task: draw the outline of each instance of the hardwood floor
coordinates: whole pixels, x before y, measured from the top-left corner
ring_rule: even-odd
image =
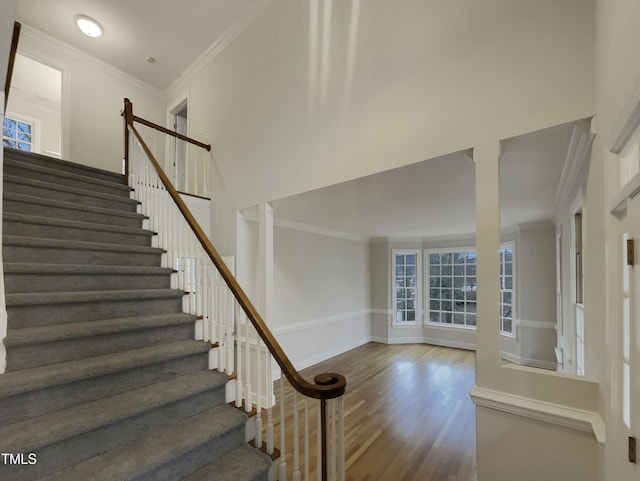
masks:
[[[369,343],[302,371],[303,375],[310,380],[317,374],[324,372],[337,372],[346,376],[348,384],[344,402],[345,417],[346,481],[475,481],[475,409],[468,394],[475,381],[475,352],[425,345],[388,345]],[[287,421],[287,461],[292,467],[293,415],[289,415]],[[316,427],[313,421],[310,426],[311,438],[310,453],[316,453]],[[317,402],[309,402],[310,419],[316,420]],[[286,385],[285,390],[288,406],[294,401],[291,389]],[[310,480],[317,479],[312,464]],[[302,417],[304,403],[298,396]],[[277,395],[279,382],[275,382]],[[302,443],[299,450],[304,451]]]

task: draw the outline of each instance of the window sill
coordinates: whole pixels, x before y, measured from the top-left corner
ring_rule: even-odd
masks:
[[[472,331],[476,331],[476,327],[474,326],[461,325],[451,324],[436,323],[427,321],[423,324],[428,327],[447,329],[460,330]]]
[[[407,322],[399,323],[393,322],[391,325],[392,328],[411,328],[420,327],[420,324],[416,321],[412,322]]]

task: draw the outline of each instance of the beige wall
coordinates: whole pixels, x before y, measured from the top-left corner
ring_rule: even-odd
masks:
[[[272,329],[297,368],[305,367],[362,344],[370,341],[371,287],[370,250],[369,243],[330,236],[318,233],[277,226],[274,229],[274,314],[272,320]]]
[[[15,20],[16,12],[16,0],[0,0],[0,10],[2,14],[0,17],[0,82],[2,85],[2,92],[4,95],[4,82],[6,78],[6,72],[10,49],[13,30],[13,24]]]

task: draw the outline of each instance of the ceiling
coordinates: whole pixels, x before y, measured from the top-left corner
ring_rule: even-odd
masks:
[[[361,237],[434,238],[471,234],[475,233],[475,164],[470,158],[471,152],[458,152],[343,183],[277,200],[272,203],[276,219],[315,226]],[[510,227],[520,224],[554,219],[554,202],[572,133],[574,122],[503,140],[500,162],[501,211],[502,227]],[[581,128],[588,129],[589,120],[576,122]]]
[[[88,53],[164,91],[174,81],[202,54],[212,45],[218,41],[245,15],[260,1],[258,0],[57,0],[17,0],[17,18],[21,22],[44,32],[70,45]],[[74,17],[79,14],[87,15],[98,21],[105,30],[101,38],[88,38],[75,26]],[[155,57],[156,62],[151,64],[146,61],[147,56]]]

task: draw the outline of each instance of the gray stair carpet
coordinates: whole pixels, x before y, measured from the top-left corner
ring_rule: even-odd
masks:
[[[183,312],[184,292],[171,288],[172,268],[161,267],[162,250],[151,246],[154,233],[143,228],[145,217],[137,212],[138,204],[119,174],[42,156],[4,148],[3,255],[8,326],[4,342],[7,352],[7,371],[0,375],[0,452],[21,456],[22,463],[0,462],[0,479],[10,481],[175,481],[267,481],[272,459],[245,443],[246,414],[225,403],[227,376],[208,369],[210,345],[194,339],[196,316]]]

